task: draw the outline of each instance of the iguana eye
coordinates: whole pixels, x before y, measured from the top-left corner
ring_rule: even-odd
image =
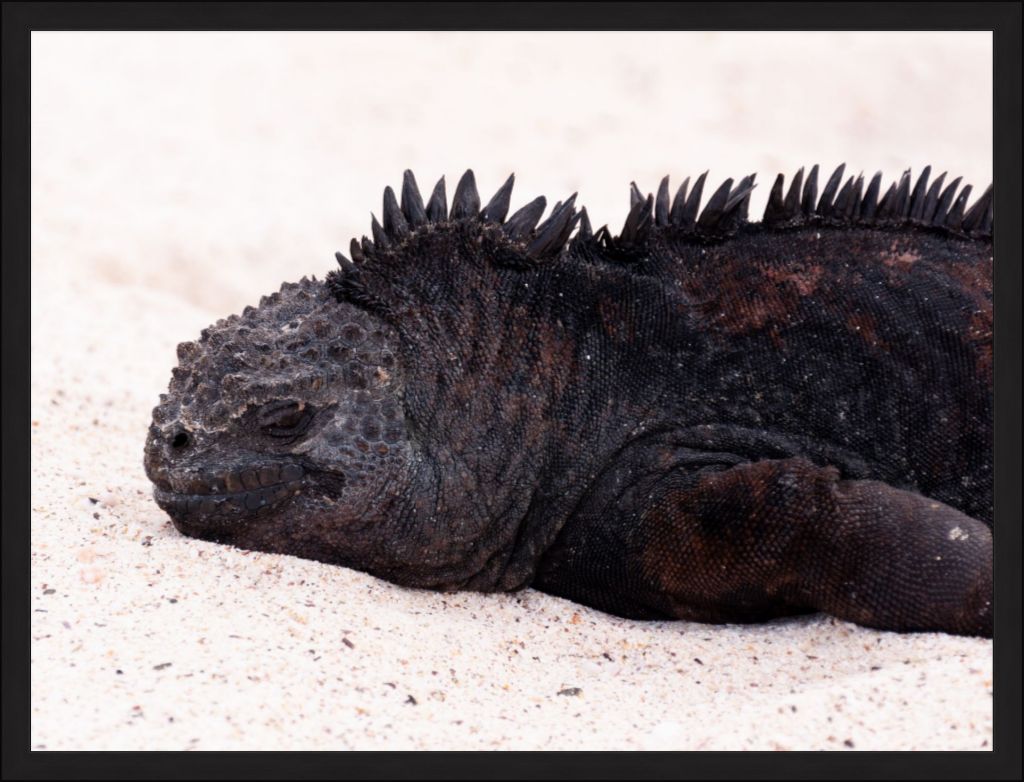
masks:
[[[291,402],[273,402],[267,405],[260,411],[259,422],[262,430],[267,434],[274,437],[294,437],[303,433],[308,426],[313,416],[313,410],[302,402],[289,401]]]

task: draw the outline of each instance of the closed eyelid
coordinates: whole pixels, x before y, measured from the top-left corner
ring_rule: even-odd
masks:
[[[302,412],[306,407],[305,402],[295,401],[285,401],[287,402],[272,403],[259,411],[258,418],[261,425],[270,426],[276,424],[281,417],[293,412]]]

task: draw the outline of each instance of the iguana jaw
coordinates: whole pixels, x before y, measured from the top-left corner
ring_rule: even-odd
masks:
[[[225,472],[221,476],[208,481],[189,481],[187,485],[175,487],[172,482],[165,487],[159,485],[153,490],[158,505],[174,517],[180,516],[195,517],[225,516],[229,514],[246,514],[262,512],[282,503],[301,490],[305,470],[299,465],[290,463],[283,465],[266,465],[248,470]]]
[[[201,471],[196,474],[165,474],[155,481],[154,497],[158,505],[169,514],[176,523],[180,520],[192,524],[221,521],[225,522],[263,513],[282,504],[300,492],[309,478],[308,470],[296,462],[280,462],[216,471]]]

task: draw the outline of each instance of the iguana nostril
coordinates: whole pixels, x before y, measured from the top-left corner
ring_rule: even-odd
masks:
[[[190,445],[191,439],[188,433],[184,431],[179,431],[173,438],[171,442],[172,449],[180,450]]]

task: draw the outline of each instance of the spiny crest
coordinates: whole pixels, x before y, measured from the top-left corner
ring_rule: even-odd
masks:
[[[960,188],[960,177],[944,188],[945,172],[929,184],[931,166],[926,167],[913,185],[909,170],[881,196],[881,174],[877,173],[866,185],[863,176],[844,178],[845,163],[832,173],[818,196],[818,166],[814,164],[805,180],[803,167],[796,173],[787,191],[783,174],[775,179],[761,225],[769,230],[815,224],[838,226],[916,226],[979,239],[991,238],[993,225],[992,186],[967,210],[971,186]],[[581,228],[574,247],[589,246],[624,258],[642,255],[653,232],[666,231],[675,241],[690,242],[722,241],[747,222],[750,194],[755,186],[753,174],[735,184],[728,178],[714,191],[701,210],[701,200],[708,172],[697,177],[691,190],[688,177],[670,198],[669,176],[662,179],[656,194],[644,196],[634,181],[630,189],[630,209],[620,234],[614,237],[605,226],[590,237]]]
[[[367,258],[388,253],[419,231],[429,231],[441,224],[472,220],[484,225],[497,225],[528,259],[539,260],[556,256],[564,250],[575,227],[585,216],[585,210],[577,211],[575,207],[576,193],[564,202],[558,202],[546,220],[539,222],[547,203],[543,196],[534,199],[506,219],[510,206],[514,175],[510,176],[487,203],[482,206],[473,171],[468,169],[457,184],[449,210],[444,176],[438,181],[425,205],[413,173],[406,169],[399,199],[391,187],[384,188],[381,222],[371,214],[371,238],[351,239],[348,257],[339,252],[335,254],[340,267],[344,272],[366,262]]]
[[[389,186],[384,192],[381,222],[372,215],[371,236],[350,242],[349,257],[335,253],[343,274],[331,272],[328,283],[355,303],[372,304],[368,291],[349,272],[371,257],[387,256],[416,233],[434,231],[439,225],[468,221],[499,228],[527,262],[564,256],[578,259],[597,258],[628,263],[643,257],[656,233],[679,243],[711,243],[726,240],[748,222],[748,209],[756,175],[724,180],[701,207],[708,171],[697,177],[691,186],[687,177],[672,196],[667,175],[661,180],[657,192],[644,196],[634,181],[630,189],[630,208],[621,232],[615,237],[606,225],[594,232],[585,208],[575,209],[576,194],[556,204],[546,220],[539,222],[547,203],[541,195],[508,217],[514,176],[510,176],[483,207],[472,170],[467,170],[457,185],[449,209],[444,177],[437,182],[425,205],[412,171],[405,171],[400,197]],[[811,225],[883,227],[914,226],[972,238],[991,239],[993,224],[993,201],[991,184],[968,210],[971,185],[960,188],[961,177],[944,186],[945,172],[930,183],[931,166],[925,168],[914,184],[908,170],[882,194],[880,172],[866,182],[861,174],[844,180],[845,164],[838,166],[819,193],[819,165],[814,165],[805,179],[803,167],[796,173],[786,190],[782,173],[775,179],[760,227],[773,230]],[[579,231],[569,240],[577,224]]]
[[[805,182],[802,167],[794,176],[788,190],[784,192],[784,176],[779,174],[773,185],[762,223],[771,229],[815,224],[836,225],[888,226],[908,225],[940,230],[948,233],[975,238],[991,239],[993,228],[993,201],[991,184],[970,208],[965,208],[973,187],[966,185],[960,190],[961,178],[957,178],[944,188],[945,172],[929,183],[932,166],[925,166],[913,187],[909,169],[880,196],[882,176],[880,172],[875,174],[866,186],[862,175],[848,177],[843,184],[845,164],[841,164],[830,176],[819,199],[817,195],[818,165],[813,166]]]
[[[635,182],[630,185],[630,209],[619,236],[613,236],[606,226],[591,235],[588,222],[586,236],[582,226],[577,240],[580,249],[588,245],[599,250],[630,254],[643,249],[652,234],[657,231],[666,231],[678,240],[703,241],[720,240],[732,234],[738,226],[747,221],[750,195],[754,188],[755,175],[751,174],[734,184],[734,180],[728,178],[716,189],[702,209],[701,200],[708,172],[704,172],[695,181],[691,190],[689,178],[685,179],[671,198],[668,175],[661,180],[657,193],[644,196]]]

